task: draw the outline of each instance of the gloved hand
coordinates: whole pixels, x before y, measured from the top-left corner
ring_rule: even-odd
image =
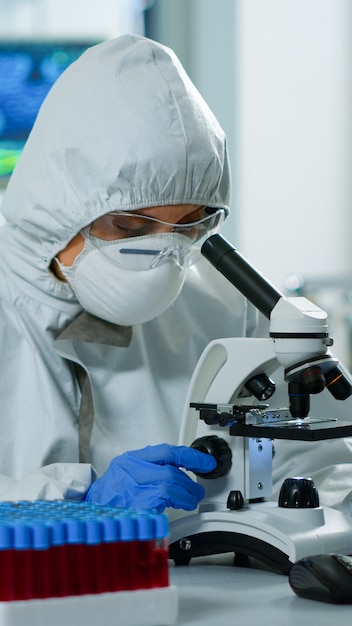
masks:
[[[175,446],[167,444],[161,444],[125,453],[112,459],[111,463],[105,473],[90,486],[85,498],[86,502],[94,502],[100,504],[144,509],[153,508],[161,512],[167,507],[180,508],[193,511],[204,496],[204,487],[192,480],[181,468],[202,473],[211,472],[216,466],[216,460],[212,455],[184,446]]]

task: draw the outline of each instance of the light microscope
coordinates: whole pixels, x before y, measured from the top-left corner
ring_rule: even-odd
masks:
[[[205,497],[195,512],[184,512],[170,521],[170,556],[176,564],[188,564],[193,557],[232,552],[239,563],[253,557],[277,571],[288,573],[297,560],[308,555],[329,553],[352,554],[352,518],[338,510],[320,505],[318,492],[310,476],[288,476],[284,481],[277,501],[272,501],[273,442],[276,438],[312,442],[321,440],[352,436],[352,407],[348,401],[348,418],[309,416],[311,398],[325,390],[332,399],[345,401],[352,396],[352,384],[349,374],[330,351],[333,341],[328,334],[327,313],[304,297],[285,297],[272,285],[222,236],[215,234],[202,245],[202,255],[242,293],[269,321],[269,338],[228,338],[211,341],[201,356],[190,383],[183,416],[179,443],[214,455],[218,466],[209,474],[198,475],[197,479],[205,488]],[[281,398],[288,399],[287,406],[276,405]],[[275,376],[282,379],[277,388]]]

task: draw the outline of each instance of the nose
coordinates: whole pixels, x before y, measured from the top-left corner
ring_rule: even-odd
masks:
[[[173,231],[173,225],[160,224],[156,222],[154,222],[150,230],[150,234],[157,234],[172,233]]]

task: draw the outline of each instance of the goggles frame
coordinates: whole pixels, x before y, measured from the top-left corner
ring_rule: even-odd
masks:
[[[110,212],[95,220],[87,227],[84,230],[86,235],[109,241],[156,234],[163,232],[170,232],[185,235],[195,243],[208,236],[209,233],[219,229],[225,218],[226,214],[224,209],[212,209],[207,207],[202,210],[209,213],[203,217],[193,221],[172,223],[154,217],[132,212]],[[130,228],[128,221],[130,219]]]
[[[182,270],[196,263],[200,257],[200,243],[213,233],[219,229],[225,218],[226,214],[224,209],[205,209],[213,212],[193,222],[170,223],[156,218],[130,212],[110,212],[99,218],[80,231],[86,240],[90,249],[98,249],[120,268],[138,271],[153,269],[166,262],[173,262]],[[123,224],[123,217],[133,218],[133,224],[140,222],[142,228],[138,227],[134,230],[129,230]],[[99,222],[98,228],[94,226]],[[115,217],[117,222],[112,222]],[[131,233],[126,237],[126,232]]]

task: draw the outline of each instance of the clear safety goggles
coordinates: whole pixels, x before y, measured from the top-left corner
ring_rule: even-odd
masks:
[[[169,261],[175,262],[178,267],[182,269],[195,263],[199,258],[199,248],[204,240],[219,229],[225,218],[225,210],[221,209],[202,208],[187,216],[187,222],[170,223],[156,218],[130,212],[111,212],[99,218],[82,230],[82,234],[90,243],[93,248],[97,248],[111,258],[118,265],[126,269],[141,270],[153,269],[162,263]],[[193,214],[197,219],[191,220]]]

